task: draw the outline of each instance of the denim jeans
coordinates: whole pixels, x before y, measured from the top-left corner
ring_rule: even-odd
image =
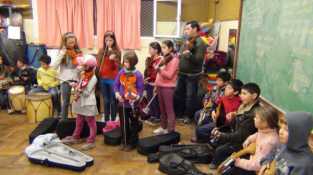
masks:
[[[159,119],[160,117],[160,107],[158,97],[155,97],[151,104],[150,103],[149,110],[150,108],[149,113],[149,115],[154,117],[155,118]],[[155,87],[149,84],[145,84],[145,86],[144,87],[147,92],[147,99],[149,102],[152,98],[154,94],[153,95],[154,88]]]
[[[186,117],[192,118],[194,114],[198,108],[197,97],[198,84],[199,76],[193,76],[181,75],[182,74],[178,75],[177,85],[175,91],[174,99],[174,103],[176,115],[177,116],[181,117],[182,116],[188,116]]]
[[[59,95],[58,88],[56,87],[48,88],[50,89],[46,90],[42,87],[39,86],[39,87],[34,88],[30,90],[30,93],[46,92],[47,92],[51,95],[52,99],[53,108],[55,111],[56,109],[59,114],[60,110],[60,104]]]
[[[62,99],[61,116],[64,119],[68,118],[68,110],[70,103],[71,91],[72,87],[70,86],[68,82],[63,82],[61,85],[61,94],[63,99]]]
[[[101,91],[104,101],[104,109],[105,119],[106,121],[110,120],[110,116],[111,116],[111,120],[114,121],[116,117],[117,109],[117,102],[115,98],[115,94],[113,88],[113,86],[114,80],[104,79],[100,79],[100,83]]]

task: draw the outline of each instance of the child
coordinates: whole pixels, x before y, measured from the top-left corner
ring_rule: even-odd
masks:
[[[225,86],[230,79],[231,79],[231,75],[227,72],[219,72],[217,76],[216,83],[216,84],[211,91],[207,92],[204,96],[202,100],[203,107],[202,109],[197,111],[194,115],[196,126],[201,126],[210,123],[211,119],[211,112],[216,108],[218,100],[224,95]],[[196,136],[195,136],[191,138],[191,142],[198,142]]]
[[[30,90],[32,86],[35,82],[34,75],[35,77],[35,71],[27,66],[24,59],[20,58],[17,61],[17,75],[18,76],[14,77],[14,84],[21,85],[25,87],[25,89],[26,95],[29,90],[30,92]]]
[[[279,144],[278,129],[278,124],[279,118],[277,110],[273,108],[268,106],[263,106],[265,107],[260,107],[256,109],[255,113],[254,124],[258,131],[258,132],[254,134],[249,136],[243,144],[244,149],[251,143],[256,143],[256,147],[254,155],[251,155],[249,159],[237,158],[235,160],[235,168],[231,170],[233,174],[238,174],[242,175],[249,174],[254,174],[260,170],[261,166],[260,161],[272,151],[272,149],[276,148]]]
[[[155,94],[153,92],[155,85],[155,80],[157,76],[157,65],[159,64],[161,57],[160,58],[161,51],[161,47],[159,43],[157,42],[151,42],[149,45],[149,52],[150,56],[146,60],[146,65],[144,73],[145,85],[144,97],[145,96],[146,96],[148,101],[150,101]],[[157,97],[156,96],[151,104],[150,103],[149,110],[150,108],[149,113],[150,117],[147,121],[148,124],[153,125],[154,125],[160,121],[160,114],[159,105]]]
[[[113,89],[114,80],[116,77],[118,73],[120,65],[121,59],[121,52],[118,46],[114,32],[107,31],[104,35],[104,44],[103,48],[99,50],[98,57],[99,66],[98,69],[98,76],[100,79],[100,85],[102,94],[104,101],[105,106],[104,107],[104,118],[102,118],[106,121],[109,121],[111,115],[111,120],[114,121],[116,117],[116,105],[117,107],[115,96]]]
[[[259,106],[259,101],[260,89],[258,85],[254,83],[247,83],[242,87],[241,91],[240,96],[242,103],[237,111],[228,113],[226,117],[230,120],[235,120],[231,125],[231,132],[226,133],[219,131],[219,128],[214,128],[211,133],[214,139],[218,141],[218,144],[214,154],[213,159],[209,167],[212,169],[216,169],[217,166],[229,156],[234,152],[238,151],[242,148],[242,144],[249,135],[253,134],[257,131],[254,125],[254,113],[255,109]]]
[[[3,108],[7,109],[9,106],[8,101],[8,95],[7,91],[8,85],[9,82],[7,76],[8,78],[8,71],[5,66],[3,60],[3,59],[0,55],[0,81],[1,85],[0,94],[0,109]],[[9,110],[8,112],[10,113],[10,109],[7,110]]]
[[[57,86],[59,85],[59,81],[57,78],[57,71],[53,68],[48,65],[51,63],[51,57],[47,55],[42,55],[39,60],[41,65],[37,72],[37,79],[38,87],[34,88],[30,90],[30,93],[44,92],[48,92],[52,96],[52,100],[54,112],[54,116],[58,116],[57,115],[60,111],[60,104],[58,91]]]
[[[162,50],[163,56],[157,68],[157,75],[155,83],[159,101],[161,114],[161,122],[160,120],[161,127],[153,131],[153,133],[158,135],[167,133],[175,131],[175,114],[173,104],[173,97],[177,79],[177,74],[179,62],[178,56],[175,54],[173,42],[169,40],[162,41]]]
[[[279,134],[279,139],[281,146],[279,147],[261,161],[262,165],[259,175],[266,175],[270,174],[283,175],[311,175],[313,171],[313,154],[309,148],[307,138],[309,137],[311,129],[313,128],[313,117],[311,114],[303,112],[290,112],[286,114],[286,122],[281,123]]]
[[[121,150],[128,151],[132,150],[136,145],[138,141],[138,116],[135,115],[135,109],[136,104],[142,95],[144,87],[144,82],[142,74],[137,70],[136,70],[135,66],[138,62],[138,57],[134,51],[130,51],[125,53],[123,59],[123,64],[124,68],[120,70],[116,78],[114,83],[114,87],[115,95],[119,102],[119,108],[120,124],[122,132],[122,139]]]
[[[233,80],[232,80],[228,83],[227,84],[225,88],[225,95],[221,97],[220,98],[217,103],[218,106],[217,109],[211,109],[211,112],[212,111],[210,115],[206,114],[207,109],[203,109],[203,111],[196,116],[197,125],[196,130],[196,139],[190,141],[194,142],[207,142],[210,140],[211,132],[214,127],[219,127],[223,125],[224,129],[225,127],[230,125],[231,121],[232,120],[226,119],[226,115],[237,110],[239,107],[241,103],[240,97],[239,96],[241,88],[243,84],[240,80],[235,79]]]
[[[80,77],[79,82],[71,84],[74,87],[75,91],[73,106],[73,113],[77,114],[76,121],[76,126],[73,135],[67,137],[62,140],[63,143],[71,144],[80,143],[80,135],[84,124],[84,120],[86,120],[89,127],[89,131],[90,135],[87,139],[87,143],[80,148],[83,150],[87,150],[91,149],[95,147],[95,141],[97,129],[96,124],[96,118],[95,118],[98,113],[96,102],[95,92],[95,88],[97,81],[95,74],[95,68],[97,65],[97,61],[95,57],[91,55],[85,55],[83,60],[80,64],[83,68]]]
[[[62,107],[61,108],[61,117],[64,119],[68,117],[68,109],[70,101],[71,91],[72,88],[68,80],[73,80],[77,81],[79,77],[79,71],[77,68],[78,63],[77,58],[77,57],[81,55],[81,52],[79,48],[77,39],[73,32],[66,32],[62,37],[62,41],[60,49],[61,49],[60,53],[57,58],[54,65],[52,66],[56,69],[60,68],[59,77],[62,78],[63,82],[61,82]]]

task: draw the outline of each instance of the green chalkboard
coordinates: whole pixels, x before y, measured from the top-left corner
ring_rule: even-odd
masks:
[[[283,110],[286,111],[305,111],[313,113],[313,0],[243,0],[240,33],[240,39],[238,53],[237,77],[245,82],[255,82],[260,85],[262,91],[261,95],[266,99]]]

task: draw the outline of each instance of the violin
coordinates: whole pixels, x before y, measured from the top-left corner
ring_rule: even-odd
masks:
[[[191,51],[194,47],[196,43],[195,44],[197,37],[190,37],[188,38],[187,38],[184,44],[184,51],[188,50]]]
[[[124,87],[124,99],[128,100],[129,101],[135,101],[138,93],[136,87],[136,78],[135,74],[131,73],[125,73],[120,76],[120,81],[121,83]]]
[[[92,77],[94,73],[93,71],[83,71],[80,76],[81,76],[80,79],[79,83],[75,86],[74,91],[74,100],[77,101],[80,97],[81,94],[87,86]]]
[[[165,57],[161,60],[159,65],[158,68],[162,68],[161,67],[166,65],[174,58],[173,53],[169,53],[163,56]]]

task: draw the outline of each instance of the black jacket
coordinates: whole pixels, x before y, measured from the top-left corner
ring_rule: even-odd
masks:
[[[241,146],[248,136],[249,136],[253,134],[258,130],[255,127],[254,123],[255,109],[259,106],[259,102],[258,101],[251,106],[250,106],[245,109],[241,110],[242,106],[240,106],[237,112],[237,114],[234,121],[231,126],[231,132],[229,133],[221,133],[221,135],[219,139],[220,142],[226,143],[230,143],[236,145]]]

